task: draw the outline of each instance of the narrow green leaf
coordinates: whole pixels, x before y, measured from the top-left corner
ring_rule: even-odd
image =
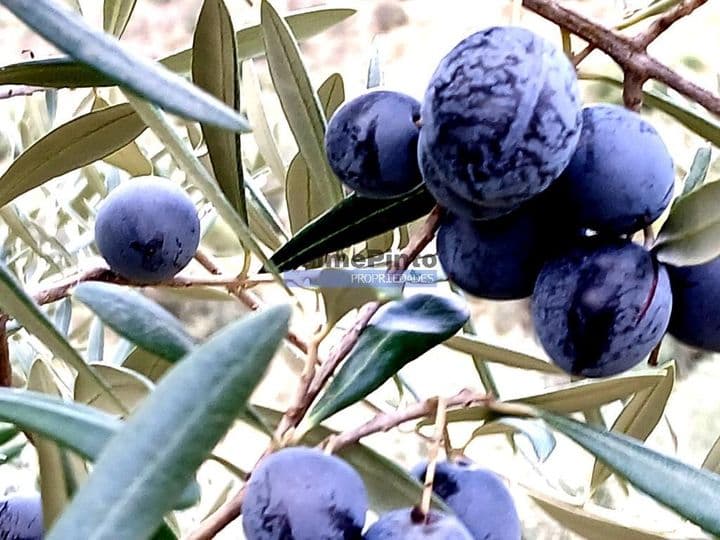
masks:
[[[329,119],[337,109],[345,100],[345,91],[343,77],[338,73],[334,73],[327,78],[320,86],[317,91],[320,104],[324,113],[325,118]]]
[[[223,0],[204,0],[194,35],[193,49],[192,76],[194,83],[230,107],[240,111],[239,69],[232,20]],[[244,183],[241,158],[240,135],[220,129],[208,123],[200,123],[215,176],[222,191],[240,216],[247,222]]]
[[[67,58],[53,58],[19,63],[0,68],[0,84],[13,84],[59,88],[68,88],[114,86],[117,82],[111,77],[86,64]],[[348,18],[357,11],[353,9],[321,8],[315,7],[289,14],[286,19],[297,39],[301,41],[316,35]],[[259,24],[239,30],[236,34],[238,50],[238,58],[242,60],[262,55],[264,51],[262,32]],[[191,49],[186,49],[160,60],[161,64],[173,71],[185,75],[191,71],[192,53]]]
[[[355,443],[339,449],[336,454],[350,464],[362,477],[369,496],[370,508],[380,514],[399,508],[414,506],[419,502],[422,491],[422,485],[415,480],[409,473],[379,453],[360,443]],[[339,433],[322,426],[317,426],[304,434],[301,443],[314,446],[325,440],[330,436]],[[265,407],[255,406],[253,408],[262,416],[267,424],[274,427],[279,423],[283,413]],[[433,506],[452,514],[452,512],[439,497],[433,496]]]
[[[690,193],[700,186],[704,182],[710,167],[712,152],[711,147],[701,147],[696,152],[692,163],[690,169],[683,182],[683,189],[682,196],[688,195]]]
[[[92,319],[88,339],[87,354],[86,354],[88,363],[96,362],[94,363],[102,362],[104,358],[104,325],[101,319],[97,316]]]
[[[708,112],[704,115],[686,105],[676,101],[656,90],[649,89],[643,91],[643,101],[645,105],[659,110],[675,118],[678,122],[716,146],[720,146],[720,122],[716,121]],[[623,84],[620,80],[609,76],[580,72],[578,77],[582,80],[588,80],[597,81],[609,84],[618,88],[622,88]]]
[[[96,364],[92,366],[112,388],[114,393],[131,414],[153,389],[153,385],[149,380],[128,368],[111,366],[102,364]],[[83,375],[79,375],[75,380],[74,391],[74,401],[85,404],[122,418],[127,416],[125,412],[118,409],[117,405],[109,400],[95,389]]]
[[[454,350],[466,353],[480,356],[484,361],[491,362],[527,370],[532,370],[554,374],[563,374],[564,372],[554,365],[544,360],[533,357],[525,354],[484,343],[478,337],[465,334],[461,334],[450,338],[444,345]]]
[[[515,432],[524,435],[531,444],[537,458],[540,462],[544,462],[554,450],[556,445],[556,441],[552,433],[547,428],[545,424],[536,419],[509,417],[503,417],[487,423],[474,431],[472,435],[473,438],[484,435],[514,433]]]
[[[660,533],[655,533],[615,522],[603,517],[591,514],[581,507],[572,505],[535,492],[526,492],[538,506],[563,527],[578,534],[588,540],[606,540],[611,539],[634,540],[667,540],[667,536]]]
[[[550,426],[564,434],[601,460],[616,474],[626,479],[638,489],[699,526],[709,533],[715,535],[720,535],[720,476],[703,469],[698,469],[649,449],[635,439],[589,426],[566,417],[540,411],[540,415]]]
[[[261,23],[268,65],[275,89],[288,122],[312,179],[310,187],[313,201],[311,219],[323,212],[342,200],[343,194],[340,183],[331,170],[324,151],[325,116],[316,93],[312,87],[295,39],[288,25],[267,0],[261,0]]]
[[[231,228],[243,246],[253,253],[273,275],[279,284],[292,296],[292,292],[284,284],[275,266],[267,257],[255,240],[248,226],[229,203],[213,178],[187,145],[177,134],[163,113],[154,106],[140,99],[130,95],[129,100],[140,116],[148,125],[158,137],[176,162],[187,175],[190,181],[200,190],[203,195],[215,208],[219,215]]]
[[[102,161],[126,171],[131,176],[141,176],[152,175],[153,171],[153,166],[149,159],[145,156],[135,140],[125,146],[105,157]],[[109,107],[109,103],[96,95],[91,110],[97,110]],[[105,196],[105,186],[103,182],[97,191]]]
[[[405,365],[456,333],[468,319],[470,314],[466,302],[458,296],[440,296],[425,294],[416,294],[405,299],[385,304],[372,318],[342,366],[310,413],[308,419],[308,424],[313,427],[335,413],[363,398],[393,376]]]
[[[124,359],[122,366],[143,375],[155,383],[172,368],[172,364],[166,360],[151,353],[141,348],[137,347]]]
[[[136,4],[136,0],[104,0],[103,9],[103,25],[105,32],[120,37],[124,32],[134,9]]]
[[[105,383],[85,362],[79,354],[39,308],[12,275],[4,264],[0,263],[0,309],[15,319],[29,332],[35,336],[56,356],[66,361],[80,373],[85,373],[95,384],[100,389],[112,395],[111,391]]]
[[[52,131],[35,143],[20,155],[0,178],[0,206],[3,206],[17,197],[51,179],[101,159],[122,148],[139,136],[147,128],[129,104],[122,104],[91,112],[76,118]]]
[[[309,168],[306,161],[301,152],[298,152],[292,160],[286,174],[286,199],[292,233],[297,232],[315,217],[323,213],[327,208],[325,199],[315,185],[315,176]],[[343,78],[338,74],[333,74],[325,80],[318,89],[318,98],[326,118],[329,118],[345,99]]]
[[[644,389],[651,388],[666,376],[665,370],[648,371],[638,373],[629,373],[606,379],[598,380],[591,380],[587,379],[558,387],[542,393],[510,400],[505,403],[535,406],[558,413],[567,414],[597,407],[626,397]],[[486,406],[474,406],[448,412],[447,416],[448,422],[478,421],[485,420],[492,417],[494,413]]]
[[[645,441],[655,428],[661,419],[674,384],[675,378],[675,367],[673,362],[666,369],[666,375],[651,388],[642,390],[636,393],[623,409],[611,428],[612,432],[624,434],[640,441]],[[593,468],[591,480],[591,491],[596,488],[611,476],[610,470],[597,460]]]
[[[720,181],[716,181],[704,185],[677,201],[658,234],[657,240],[653,249],[661,262],[679,266],[700,264],[711,260],[720,255],[720,214],[717,210],[720,205]]]
[[[301,10],[290,14],[285,18],[297,41],[302,41],[314,36],[343,21],[354,14],[357,10],[348,8],[336,8],[315,7]],[[259,24],[239,30],[236,35],[238,58],[243,60],[259,56],[265,53],[262,28]],[[189,72],[191,61],[191,50],[186,50],[174,54],[160,61],[167,67],[180,73]]]
[[[81,16],[66,9],[55,0],[35,0],[31,3],[24,0],[0,0],[1,4],[36,32],[59,49],[80,61],[89,64],[106,75],[120,85],[169,111],[185,117],[240,132],[249,130],[246,121],[236,112],[183,79],[157,64],[130,53],[115,39],[90,27]]]
[[[263,376],[282,339],[287,332],[290,309],[286,306],[277,306],[252,315],[226,327],[207,342],[193,350],[185,361],[178,364],[163,378],[154,391],[107,446],[96,463],[93,473],[48,535],[48,540],[71,538],[130,540],[147,537],[161,524],[163,515],[170,510],[172,501],[191,480],[195,471],[230,427],[252,392]]]
[[[646,19],[663,13],[681,2],[681,0],[656,0],[646,7],[635,12],[623,20],[623,22],[615,26],[616,29],[621,30],[636,24]]]
[[[69,502],[79,482],[83,481],[87,475],[82,462],[75,456],[71,456],[53,440],[33,433],[31,439],[36,450],[40,475],[40,488],[43,511],[44,530],[48,530]],[[28,378],[28,390],[40,392],[49,396],[60,397],[60,392],[50,371],[41,360],[37,360],[32,366]]]
[[[716,473],[720,473],[720,437],[718,437],[703,461],[702,468],[709,470]]]
[[[253,136],[259,151],[273,175],[278,181],[282,181],[286,174],[284,165],[271,130],[262,100],[262,90],[253,59],[243,63],[242,70],[245,92],[246,112],[253,131]]]
[[[130,288],[103,282],[83,282],[74,289],[73,297],[89,307],[94,312],[113,330],[133,343],[158,356],[174,363],[184,356],[193,346],[193,340],[174,316],[156,303]]]
[[[271,259],[281,271],[293,269],[326,254],[341,250],[372,237],[419,218],[430,212],[436,203],[424,187],[420,186],[407,194],[391,199],[369,199],[352,194],[334,207],[309,223],[296,233],[291,240],[274,253]]]
[[[122,423],[116,416],[81,403],[66,401],[57,396],[51,396],[35,391],[0,388],[0,418],[10,422],[27,431],[37,433],[73,451],[81,457],[90,461],[96,461],[107,442],[122,428]],[[175,506],[181,508],[192,506],[199,499],[199,487],[193,482],[183,493]]]

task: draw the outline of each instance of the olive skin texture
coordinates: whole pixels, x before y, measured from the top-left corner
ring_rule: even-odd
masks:
[[[531,295],[537,277],[544,262],[560,247],[570,240],[572,231],[555,218],[553,208],[544,203],[550,202],[545,193],[507,215],[493,220],[481,221],[469,219],[446,212],[442,217],[437,236],[437,254],[442,267],[449,279],[466,292],[476,297],[495,300],[508,300],[524,298]]]
[[[567,253],[548,262],[541,271],[535,286],[532,301],[532,314],[536,333],[543,347],[554,363],[569,374],[590,377],[606,377],[626,371],[642,361],[661,340],[668,326],[672,305],[672,296],[667,270],[643,247],[626,240],[592,237]]]
[[[674,337],[688,345],[710,351],[720,352],[720,256],[706,263],[696,265],[679,267],[667,266],[673,295],[673,307],[668,332]]]
[[[633,233],[649,225],[659,217],[672,199],[674,187],[674,171],[673,162],[666,146],[657,131],[637,113],[616,105],[602,104],[583,108],[583,126],[578,144],[569,165],[557,182],[562,204],[572,216],[575,226],[609,234]]]
[[[0,540],[43,540],[43,520],[41,499],[39,495],[33,496],[12,496],[0,499]]]
[[[340,458],[325,454],[320,450],[301,447],[288,447],[265,458],[255,470],[249,480],[243,505],[242,525],[247,540],[361,540],[368,503],[366,491],[361,478],[351,467]]]
[[[369,528],[365,535],[365,540],[473,540],[472,536],[462,524],[454,517],[432,510],[428,514],[427,524],[412,507],[392,511],[382,515],[378,521]]]
[[[192,260],[198,247],[200,238],[200,223],[194,204],[182,189],[169,180],[153,177],[145,177],[130,180],[122,184],[110,193],[98,211],[95,227],[95,240],[100,253],[113,271],[132,281],[144,283],[158,283],[172,278]]]
[[[434,493],[443,499],[476,540],[521,540],[521,525],[512,496],[501,478],[492,471],[478,467],[469,460],[462,459],[455,461],[440,461],[436,465],[433,487]],[[422,462],[412,469],[411,473],[420,483],[424,481],[428,462]]]
[[[369,92],[347,102],[338,109],[329,121],[325,137],[325,148],[329,163],[333,171],[344,184],[362,196],[373,198],[392,198],[403,194],[418,186],[422,180],[417,161],[418,122],[421,104],[415,99],[399,92],[379,90]]]
[[[425,183],[440,205],[457,214],[474,219],[494,218],[506,213],[546,189],[562,172],[570,161],[579,137],[582,119],[579,89],[575,70],[565,55],[550,42],[523,28],[508,26],[490,28],[473,34],[459,43],[439,64],[427,88],[421,108],[422,127],[418,144],[418,157]]]

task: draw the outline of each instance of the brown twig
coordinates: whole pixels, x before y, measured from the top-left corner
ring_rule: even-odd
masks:
[[[93,281],[132,286],[151,286],[175,288],[185,288],[201,286],[228,286],[235,283],[236,279],[223,276],[218,276],[214,278],[204,279],[185,277],[177,277],[161,283],[144,283],[134,282],[120,276],[107,268],[97,267],[80,273],[59,282],[45,289],[36,292],[32,294],[35,301],[41,305],[51,303],[62,299],[68,296],[74,287],[83,282]]]
[[[364,424],[352,430],[344,432],[336,437],[333,444],[336,450],[355,443],[369,435],[382,432],[386,432],[406,422],[426,417],[434,413],[437,405],[435,398],[411,404],[400,410],[379,414]],[[484,393],[477,393],[467,388],[455,395],[445,399],[445,405],[449,410],[492,402],[494,398]]]
[[[708,0],[687,0],[661,17],[662,21],[655,21],[646,34],[641,34],[636,38],[627,37],[616,31],[596,23],[573,11],[560,5],[553,0],[523,0],[523,5],[528,9],[568,30],[586,41],[589,45],[606,53],[624,70],[626,79],[630,81],[630,90],[625,92],[625,96],[630,100],[629,105],[633,108],[637,107],[638,90],[649,79],[657,80],[704,107],[711,113],[720,116],[720,97],[684,78],[648,54],[645,43],[656,38],[655,34],[663,25],[667,27],[680,17],[689,14]]]
[[[12,384],[12,369],[10,361],[8,342],[6,327],[9,318],[6,314],[0,313],[0,387],[10,387]]]

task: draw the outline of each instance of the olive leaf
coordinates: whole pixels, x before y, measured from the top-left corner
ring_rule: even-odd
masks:
[[[276,306],[245,318],[225,328],[191,353],[186,361],[177,364],[107,445],[96,463],[92,474],[47,536],[48,540],[71,538],[112,538],[117,540],[146,538],[162,523],[163,515],[171,509],[173,501],[190,482],[196,470],[229,428],[262,377],[287,330],[290,311],[289,306]],[[204,395],[204,399],[198,400],[197,395]]]
[[[192,78],[194,83],[233,109],[240,110],[240,83],[237,50],[231,17],[225,6],[224,0],[204,0],[194,35],[192,63]],[[247,222],[243,171],[241,159],[241,143],[240,134],[221,129],[209,123],[202,122],[201,127],[215,176],[222,191],[241,217]]]
[[[91,66],[65,57],[28,61],[0,67],[0,84],[13,84],[57,88],[71,88],[113,86],[117,83],[112,77],[95,69]],[[354,14],[357,10],[349,8],[334,8],[314,7],[289,14],[286,19],[296,38],[300,41],[310,38],[343,21]],[[238,59],[243,60],[259,56],[264,53],[262,32],[259,24],[240,29],[236,34]],[[192,50],[186,49],[159,60],[162,65],[179,74],[186,75],[191,72]]]
[[[432,197],[422,185],[406,194],[392,199],[369,199],[353,194],[297,231],[291,239],[272,255],[270,260],[282,271],[295,268],[324,255],[338,251],[415,220],[429,213],[436,203]]]
[[[627,435],[643,442],[650,435],[661,419],[675,382],[675,366],[672,362],[665,370],[666,375],[651,388],[645,389],[636,393],[623,409],[614,422],[611,431]],[[591,490],[603,483],[612,473],[601,463],[596,461],[593,469],[591,481]]]
[[[703,185],[677,201],[659,232],[653,251],[661,262],[678,266],[702,264],[711,260],[720,255],[720,214],[716,211],[720,205],[720,182],[712,182]]]
[[[85,282],[77,286],[73,292],[73,297],[86,305],[99,316],[102,321],[126,339],[152,353],[170,362],[175,362],[185,355],[194,346],[194,341],[175,317],[156,303],[132,289],[114,284],[98,282]]]
[[[0,207],[4,205],[30,190],[39,186],[49,180],[108,156],[127,145],[135,139],[147,128],[129,104],[121,104],[97,110],[78,117],[52,131],[36,142],[21,154],[0,178]]]
[[[405,365],[444,341],[462,328],[470,315],[466,302],[458,296],[441,296],[426,294],[419,294],[397,301],[391,302],[380,308],[370,321],[342,366],[309,414],[307,423],[310,427],[317,425],[325,419],[366,396],[387,381]]]
[[[709,533],[715,535],[720,534],[720,476],[703,469],[698,469],[645,447],[642,443],[632,438],[581,423],[569,418],[542,411],[538,414],[553,428],[562,433],[604,462],[613,472],[626,479],[641,491],[699,526]]]

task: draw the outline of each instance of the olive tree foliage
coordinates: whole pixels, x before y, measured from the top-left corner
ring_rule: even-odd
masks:
[[[658,452],[643,443],[660,422],[674,383],[675,364],[647,365],[611,378],[574,380],[535,394],[504,401],[491,373],[494,363],[537,374],[559,373],[547,360],[490,345],[472,328],[465,303],[440,296],[364,288],[310,287],[310,293],[284,281],[289,269],[316,269],[340,254],[364,255],[368,266],[379,262],[368,254],[401,253],[388,273],[403,273],[418,255],[430,253],[438,218],[434,201],[422,186],[398,198],[376,200],[346,194],[328,164],[322,145],[328,118],[345,100],[342,76],[332,73],[316,88],[308,75],[297,43],[354,16],[354,7],[319,7],[281,16],[268,0],[246,4],[204,0],[190,48],[152,63],[129,52],[118,41],[135,9],[135,0],[104,0],[104,29],[97,29],[57,0],[0,0],[12,13],[67,56],[12,65],[0,69],[0,91],[4,98],[25,99],[25,115],[14,133],[0,133],[3,164],[0,191],[0,463],[12,462],[28,444],[36,448],[47,538],[210,538],[240,515],[247,471],[212,452],[234,430],[251,429],[268,436],[266,454],[283,445],[321,445],[343,458],[364,478],[372,509],[378,513],[420,503],[422,488],[402,467],[363,444],[365,436],[415,423],[407,438],[432,435],[437,410],[447,410],[446,423],[470,426],[473,438],[501,433],[515,450],[518,434],[528,438],[537,456],[517,454],[516,459],[547,460],[559,432],[596,458],[587,490],[588,499],[602,491],[613,474],[627,489],[645,493],[676,513],[675,536],[720,535],[720,444],[713,445],[701,469]],[[231,298],[253,312],[199,340],[182,323],[143,293],[147,284],[131,282],[102,266],[93,239],[94,216],[101,201],[124,178],[151,175],[171,178],[184,186],[200,209],[202,233],[236,258],[225,267],[200,250],[193,271],[153,286],[221,305]],[[650,19],[652,24],[635,38],[598,25],[549,0],[526,0],[523,6],[556,23],[564,51],[579,65],[592,48],[606,52],[625,70],[625,82],[579,69],[579,78],[622,89],[626,106],[636,109],[645,103],[716,146],[720,140],[720,100],[688,82],[646,54],[647,46],[661,32],[705,2],[656,1],[622,21],[617,31]],[[710,160],[710,150],[701,147],[684,180],[684,189],[653,244],[662,261],[680,265],[706,261],[720,254],[717,234],[720,194],[713,183],[703,184]],[[528,496],[563,527],[590,538],[664,538],[650,518],[644,528],[629,529],[619,511],[598,515],[550,481],[543,492],[527,489]],[[477,369],[477,381],[458,380],[455,395],[417,397],[398,371],[428,350],[442,357],[440,347],[450,348]],[[288,352],[305,364],[284,411],[257,405],[251,397],[274,359]],[[220,498],[209,502],[195,476],[202,464],[214,459],[238,477]],[[332,431],[324,422],[340,411],[369,405],[376,413],[366,422]],[[283,116],[268,115],[256,64],[264,56]],[[272,128],[280,123],[288,126],[298,150],[291,160],[284,159]],[[259,11],[260,24],[235,29],[227,8]],[[85,93],[73,118],[60,124],[54,116],[69,103],[69,87]],[[373,391],[394,380],[400,396],[392,405],[373,402]],[[321,328],[300,334],[291,323],[317,310],[322,316]],[[192,527],[180,525],[175,512],[192,509],[208,514]],[[370,61],[368,88],[381,82],[381,57]],[[462,453],[468,443],[444,439],[448,454]],[[282,220],[276,185],[281,187],[290,220]],[[643,88],[653,78],[677,92]],[[255,294],[254,287],[273,290],[272,294]]]

